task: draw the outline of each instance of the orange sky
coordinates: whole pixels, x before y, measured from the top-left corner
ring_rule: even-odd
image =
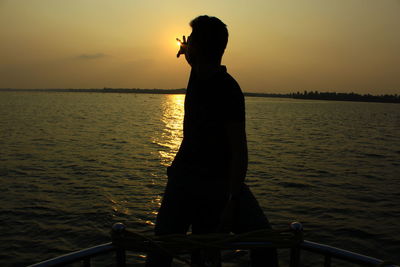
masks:
[[[400,0],[337,0],[333,1],[311,0],[200,1],[108,0],[36,0],[0,0],[0,88],[101,88],[105,87],[122,88],[183,88],[187,83],[189,68],[183,58],[176,59],[177,46],[174,38],[190,33],[189,20],[203,14],[217,16],[227,24],[230,32],[230,39],[223,63],[227,65],[229,71],[238,81],[245,92],[271,92],[282,93],[309,90],[385,94],[400,94]]]

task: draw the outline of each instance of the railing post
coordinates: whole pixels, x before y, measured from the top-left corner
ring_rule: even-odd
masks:
[[[116,251],[116,263],[118,267],[125,267],[126,265],[126,257],[125,250],[121,248],[118,248]]]
[[[294,246],[296,247],[291,248],[290,263],[290,267],[299,267],[300,265],[300,246],[298,245]],[[291,230],[297,233],[303,231],[303,227],[301,223],[299,222],[292,222],[290,226]]]
[[[126,256],[125,249],[122,247],[117,246],[116,251],[116,263],[118,267],[125,267],[126,265]],[[121,237],[123,236],[125,231],[126,227],[123,223],[115,223],[112,227],[113,234],[119,235]]]
[[[324,260],[324,267],[331,267],[331,256],[326,254]]]
[[[83,267],[90,267],[91,265],[91,259],[92,258],[88,257],[84,259],[83,262]]]

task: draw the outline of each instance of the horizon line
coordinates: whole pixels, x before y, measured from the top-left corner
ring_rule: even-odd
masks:
[[[170,90],[176,92],[182,91],[181,93],[185,92],[187,88],[171,88],[167,89],[153,88],[117,88],[105,87],[103,88],[0,88],[0,91],[57,91],[72,92],[74,91],[87,92],[91,91],[96,92],[100,92],[123,91],[151,91],[155,92],[156,91],[168,94]],[[346,92],[329,91],[311,90],[302,89],[284,93],[262,92],[253,92],[243,91],[243,94],[258,95],[281,95],[306,94],[308,93],[313,94],[351,94],[363,96],[400,96],[400,93],[390,93],[392,94],[384,93],[375,95],[368,93],[355,93],[354,91]]]

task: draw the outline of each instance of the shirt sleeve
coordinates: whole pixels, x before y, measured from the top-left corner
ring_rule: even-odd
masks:
[[[245,120],[245,108],[244,97],[240,90],[235,88],[235,90],[229,94],[224,105],[224,110],[222,114],[224,118],[225,121],[230,122],[244,122]]]
[[[229,79],[220,89],[221,94],[219,94],[218,99],[218,105],[217,109],[218,117],[221,122],[245,122],[245,103],[243,94],[239,86],[233,79]]]

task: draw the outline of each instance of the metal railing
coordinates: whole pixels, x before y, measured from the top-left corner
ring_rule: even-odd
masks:
[[[303,250],[312,252],[324,256],[324,267],[330,267],[332,259],[339,259],[347,262],[361,265],[366,266],[370,266],[393,267],[400,267],[391,263],[386,263],[382,260],[375,258],[356,253],[334,247],[305,240],[300,244],[300,248]]]
[[[67,254],[54,258],[34,264],[28,267],[46,267],[61,266],[65,266],[73,263],[82,262],[83,266],[87,267],[91,267],[91,259],[99,255],[102,255],[113,252],[117,252],[118,248],[110,242],[96,246],[78,251]],[[118,263],[124,261],[124,259],[118,259],[118,255],[116,255],[116,262]],[[117,265],[120,266],[124,266],[125,262],[123,265]]]
[[[299,267],[300,265],[301,251],[303,250],[324,256],[324,267],[330,267],[331,265],[332,259],[339,259],[349,263],[352,263],[364,266],[395,267],[400,267],[398,265],[391,263],[387,263],[382,260],[360,254],[318,243],[304,240],[297,247],[291,248],[290,259],[290,267]],[[115,252],[115,264],[119,267],[126,267],[126,258],[124,249],[110,242],[64,255],[38,263],[28,266],[31,267],[48,267],[63,266],[81,261],[84,267],[91,267],[91,259],[99,255],[102,255]],[[235,242],[230,244],[233,248],[236,245],[240,247],[245,247],[247,245],[253,246],[257,243],[258,246],[267,245],[265,246],[270,246],[271,242]],[[117,223],[112,226],[112,231],[117,234],[125,232],[125,227],[122,223]],[[299,223],[292,223],[291,227],[293,231],[302,231],[302,225]]]

